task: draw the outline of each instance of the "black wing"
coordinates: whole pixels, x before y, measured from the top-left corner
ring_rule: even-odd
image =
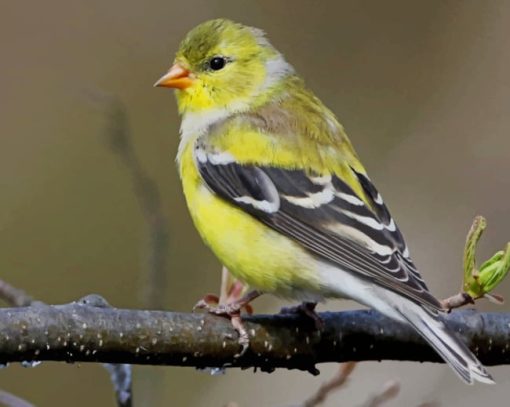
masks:
[[[360,199],[349,185],[333,174],[315,175],[303,171],[251,165],[240,165],[224,154],[214,154],[197,147],[196,152],[196,161],[201,176],[210,189],[224,199],[242,208],[260,221],[277,231],[296,240],[305,248],[324,259],[337,265],[342,269],[359,275],[409,298],[418,303],[437,309],[442,308],[437,299],[431,295],[409,256],[408,250],[402,235],[389,213],[380,195],[366,175],[353,171],[372,207],[367,206],[364,200]]]

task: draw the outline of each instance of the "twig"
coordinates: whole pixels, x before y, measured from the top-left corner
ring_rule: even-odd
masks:
[[[348,362],[340,365],[338,370],[336,374],[329,380],[321,385],[317,391],[303,403],[302,402],[301,407],[315,407],[324,402],[329,395],[334,391],[340,389],[346,383],[348,378],[356,366],[356,362]]]
[[[475,217],[469,230],[466,239],[463,256],[463,262],[464,276],[461,292],[441,301],[442,307],[448,311],[470,304],[474,304],[476,300],[484,298],[501,305],[504,301],[503,297],[491,291],[500,284],[506,276],[510,270],[510,243],[508,243],[503,250],[497,252],[480,266],[477,266],[476,259],[476,251],[477,245],[487,225],[485,218],[479,215]]]
[[[9,305],[15,307],[21,307],[31,305],[33,300],[29,295],[24,292],[24,291],[14,287],[2,280],[0,280],[0,298]]]
[[[395,398],[399,394],[400,390],[400,384],[393,380],[391,380],[384,384],[381,390],[376,394],[370,397],[368,401],[362,405],[364,407],[378,407],[391,400]]]
[[[443,361],[411,327],[391,320],[374,311],[366,310],[319,314],[324,322],[324,331],[317,331],[309,320],[292,315],[252,316],[243,319],[251,340],[250,349],[240,358],[234,358],[239,349],[235,332],[227,319],[205,314],[194,314],[95,307],[81,303],[63,305],[0,309],[0,363],[50,360],[61,361],[117,363],[211,367],[256,367],[268,372],[278,368],[301,369],[317,374],[316,363],[373,360]],[[510,364],[508,337],[510,333],[510,313],[478,313],[471,311],[457,311],[448,315],[445,320],[451,330],[457,333],[486,365]]]
[[[449,311],[470,304],[474,304],[475,300],[468,294],[464,292],[459,292],[459,293],[445,299],[440,302],[443,308]]]
[[[105,362],[104,367],[109,371],[112,383],[113,383],[117,399],[117,405],[120,407],[132,407],[132,370],[131,365],[127,364],[106,364]]]
[[[147,228],[147,241],[146,248],[147,252],[146,281],[143,291],[143,301],[146,307],[153,309],[163,309],[167,298],[165,289],[166,283],[169,234],[166,217],[163,212],[159,190],[156,183],[145,172],[137,155],[132,143],[126,109],[118,99],[112,96],[106,96],[106,109],[108,122],[105,131],[109,146],[114,153],[118,155],[127,170]]]
[[[167,258],[168,252],[169,232],[166,217],[163,212],[161,202],[160,193],[157,185],[145,172],[133,146],[127,113],[125,106],[115,96],[107,96],[103,98],[106,103],[107,124],[105,132],[111,151],[118,156],[129,174],[135,196],[143,216],[146,228],[145,257],[145,262],[142,273],[144,280],[144,284],[141,291],[143,306],[150,309],[163,309],[167,298],[166,293]],[[145,376],[145,386],[142,388],[145,394],[141,398],[146,405],[152,405],[154,400],[160,396],[156,393],[162,388],[161,375],[151,372],[149,377]],[[128,366],[122,366],[112,371],[127,371]],[[130,371],[128,378],[132,376]]]

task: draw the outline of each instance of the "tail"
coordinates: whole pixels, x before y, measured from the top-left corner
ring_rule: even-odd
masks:
[[[403,319],[413,326],[459,376],[462,380],[471,385],[476,381],[485,383],[494,384],[492,377],[481,363],[463,342],[458,339],[453,332],[446,327],[437,311],[427,309],[410,301],[404,309],[397,308],[398,312]]]
[[[321,277],[330,290],[343,298],[348,297],[377,310],[391,318],[411,325],[435,350],[456,373],[468,384],[472,384],[476,381],[493,384],[494,382],[491,376],[480,362],[464,343],[457,338],[444,324],[438,311],[419,304],[395,292],[362,279],[355,275],[344,271],[334,266],[324,264],[320,269],[322,273]]]

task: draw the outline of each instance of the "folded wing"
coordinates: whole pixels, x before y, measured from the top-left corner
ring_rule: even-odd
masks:
[[[364,193],[364,197],[358,196],[351,187],[334,174],[314,174],[301,170],[252,165],[243,165],[235,162],[228,154],[209,152],[198,146],[195,155],[200,174],[210,189],[224,199],[241,208],[271,228],[295,240],[308,250],[327,261],[337,265],[343,270],[355,273],[429,308],[440,309],[440,303],[431,295],[409,256],[409,252],[402,236],[379,194],[367,176],[351,169]]]

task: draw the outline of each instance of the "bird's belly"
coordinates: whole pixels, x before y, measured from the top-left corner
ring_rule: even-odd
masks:
[[[195,225],[203,239],[219,259],[230,271],[235,276],[254,288],[284,297],[315,300],[321,300],[320,285],[315,268],[316,260],[304,249],[292,240],[271,229],[240,209],[228,203],[214,194],[200,180],[190,182],[188,177],[184,177],[183,185],[188,206]]]

